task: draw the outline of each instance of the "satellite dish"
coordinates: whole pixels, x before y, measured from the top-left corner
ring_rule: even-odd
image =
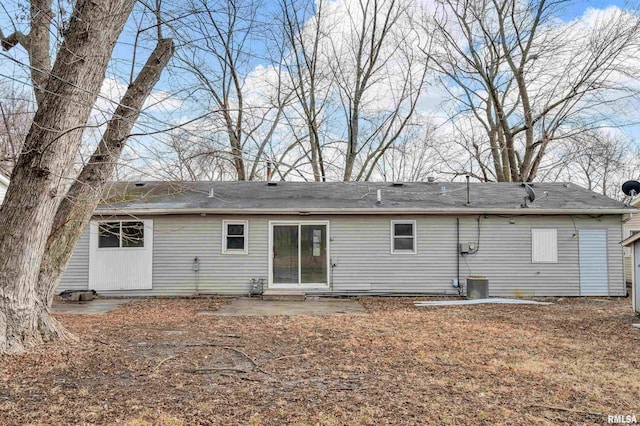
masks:
[[[640,195],[640,182],[633,180],[629,180],[622,185],[622,191],[628,196],[633,198],[634,196],[639,195]]]
[[[527,197],[530,202],[533,202],[536,198],[535,192],[531,186],[525,183],[524,186]]]
[[[528,207],[527,202],[532,202],[537,198],[533,189],[530,185],[526,183],[521,183],[525,190],[526,194],[526,195],[523,199],[523,203],[521,206],[522,208],[526,208]]]

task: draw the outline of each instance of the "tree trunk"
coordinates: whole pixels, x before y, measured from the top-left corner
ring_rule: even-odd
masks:
[[[318,151],[316,147],[315,136],[313,130],[312,125],[308,125],[309,136],[309,140],[311,156],[310,161],[311,159],[311,164],[314,177],[314,181],[318,182],[321,181],[321,177],[319,169],[318,158]]]
[[[161,39],[135,80],[128,88],[106,130],[98,146],[61,203],[56,214],[40,269],[37,290],[39,301],[43,305],[42,319],[48,317],[56,288],[72,254],[75,246],[82,233],[87,226],[105,188],[107,181],[111,178],[117,162],[126,144],[127,139],[145,101],[160,78],[162,72],[173,55],[174,45],[172,39]]]
[[[236,173],[238,181],[245,181],[246,179],[244,160],[243,158],[244,154],[242,150],[240,141],[234,133],[229,135],[230,142],[232,149],[233,163]]]
[[[359,128],[359,114],[357,100],[354,105],[351,118],[349,124],[347,151],[345,157],[345,168],[343,177],[343,181],[349,181],[352,179],[353,169],[357,154],[357,148]]]
[[[77,2],[63,43],[59,51],[22,152],[14,169],[4,203],[0,211],[0,353],[15,353],[40,342],[56,331],[47,329],[51,323],[40,319],[41,306],[37,303],[36,284],[41,262],[65,181],[70,172],[81,142],[82,132],[98,94],[116,41],[133,7],[134,0],[104,0],[99,2],[81,1]]]

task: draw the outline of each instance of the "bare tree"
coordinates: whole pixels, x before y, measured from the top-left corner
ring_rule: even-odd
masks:
[[[67,153],[79,150],[81,132],[97,96],[115,42],[133,6],[133,2],[112,0],[103,3],[79,2],[76,7],[65,40],[46,83],[39,84],[42,73],[36,73],[34,79],[39,107],[34,117],[33,124],[15,168],[5,201],[0,212],[0,352],[18,351],[29,345],[43,340],[39,326],[39,311],[36,305],[36,285],[38,272],[47,239],[60,200],[61,180],[69,173],[73,160]],[[41,46],[39,35],[49,31],[49,21],[43,22],[44,30],[37,25],[40,15],[47,16],[50,6],[41,4],[41,8],[32,8],[32,37],[26,35],[22,42],[28,51],[48,49],[49,45]],[[38,66],[38,60],[34,60],[34,68],[49,69]],[[76,60],[90,56],[91,60]]]
[[[323,133],[321,135],[322,117],[327,107],[327,99],[332,81],[329,66],[322,56],[321,46],[328,41],[329,34],[325,22],[325,0],[313,1],[281,0],[281,17],[290,51],[284,58],[285,66],[291,81],[306,133],[305,137],[309,142],[309,158],[315,181],[326,181],[325,165],[322,148]],[[297,127],[292,125],[292,130]]]
[[[442,173],[442,164],[435,148],[437,141],[435,134],[435,129],[433,125],[426,125],[419,128],[410,129],[391,147],[385,151],[377,165],[373,176],[374,180],[397,182],[415,182],[426,181],[428,177],[434,177]]]
[[[487,136],[470,153],[482,170],[481,177],[485,180],[510,181],[531,181],[535,178],[552,141],[602,124],[611,114],[604,113],[613,103],[631,95],[618,80],[629,73],[629,58],[636,54],[640,33],[640,21],[637,16],[620,11],[601,16],[588,28],[581,28],[579,23],[565,24],[558,22],[556,16],[567,1],[538,0],[527,2],[512,0],[439,0],[439,12],[436,19],[426,16],[424,29],[437,37],[439,48],[428,54],[442,75],[442,83],[454,101],[453,116],[471,116]]]
[[[195,133],[186,129],[178,129],[171,132],[147,148],[146,158],[148,169],[152,170],[149,175],[155,179],[174,181],[221,180],[233,180],[236,175],[233,159],[222,142],[202,137]],[[139,159],[140,155],[135,156]]]
[[[337,97],[343,113],[346,127],[343,180],[369,180],[384,152],[390,148],[410,123],[421,92],[424,86],[427,66],[416,53],[421,42],[414,30],[410,3],[399,0],[360,0],[349,4],[342,13],[347,15],[342,18],[339,11],[337,19],[344,19],[342,34],[332,38],[330,61],[334,75]],[[429,51],[428,46],[422,45],[422,50]]]
[[[48,315],[56,288],[71,257],[74,248],[82,233],[86,228],[95,209],[102,196],[106,186],[112,175],[132,128],[138,117],[145,101],[160,78],[162,71],[166,66],[173,54],[174,49],[173,40],[169,38],[161,38],[145,64],[126,92],[108,125],[101,140],[93,154],[67,192],[57,210],[41,263],[37,287],[42,308],[45,313],[41,315],[43,321],[51,320]],[[42,328],[60,334],[56,323],[50,321],[50,325]]]
[[[49,39],[52,23],[51,2],[33,1],[31,5],[30,33],[26,35],[16,32],[6,37],[0,33],[3,48],[9,49],[21,44],[29,53],[31,75],[38,106],[32,125],[12,174],[6,198],[0,210],[0,353],[19,352],[43,340],[67,335],[49,315],[53,292],[74,246],[96,205],[100,194],[144,101],[150,92],[173,49],[171,39],[159,40],[158,46],[136,79],[130,85],[93,156],[62,201],[69,177],[82,142],[82,133],[98,95],[115,44],[136,2],[128,0],[105,0],[101,2],[77,1],[64,32],[64,39],[50,70]]]
[[[611,132],[599,131],[589,131],[574,136],[560,147],[556,164],[550,168],[550,173],[555,173],[554,180],[570,180],[592,190],[614,198],[621,198],[620,188],[622,183],[627,180],[638,176],[640,159],[638,152],[626,138]]]
[[[252,81],[262,83],[263,87],[251,86],[246,82],[255,76],[255,62],[259,54],[255,45],[259,43],[264,45],[267,37],[265,23],[259,22],[257,14],[260,4],[254,0],[190,0],[188,4],[190,16],[180,33],[182,39],[188,42],[179,57],[182,67],[196,78],[199,91],[202,95],[193,99],[205,108],[215,111],[214,118],[203,127],[209,132],[218,133],[222,131],[226,134],[237,180],[252,180],[258,176],[258,166],[280,120],[282,112],[290,96],[287,92],[283,91],[280,69],[276,66],[266,71],[267,75]],[[251,102],[260,89],[269,93],[258,96],[261,102]],[[272,75],[267,71],[273,71],[273,81],[269,80]],[[264,52],[270,51],[265,45]]]

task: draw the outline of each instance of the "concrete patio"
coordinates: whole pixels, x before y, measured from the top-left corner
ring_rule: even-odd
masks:
[[[100,315],[116,309],[125,305],[133,301],[132,299],[95,299],[91,301],[76,302],[58,301],[54,301],[52,307],[52,312],[56,314],[67,314],[90,315]]]
[[[255,298],[240,298],[232,300],[228,305],[217,311],[202,311],[197,314],[202,315],[229,316],[272,316],[281,315],[285,316],[306,315],[312,316],[335,315],[355,315],[357,316],[368,315],[366,310],[357,300],[347,299],[323,298],[309,298],[304,301],[267,301]]]

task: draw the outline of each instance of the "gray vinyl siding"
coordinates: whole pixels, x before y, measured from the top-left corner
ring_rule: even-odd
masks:
[[[56,292],[59,293],[66,290],[83,290],[88,288],[89,274],[89,232],[87,227],[81,236],[75,248],[72,256],[66,269]]]
[[[462,274],[486,275],[490,282],[490,295],[495,296],[578,296],[580,291],[579,255],[578,240],[579,229],[606,229],[608,238],[608,268],[610,295],[625,295],[622,260],[622,249],[618,243],[621,239],[622,225],[620,216],[603,217],[599,220],[590,218],[573,218],[560,216],[550,217],[528,217],[524,216],[512,218],[515,223],[510,223],[510,218],[494,217],[481,218],[481,236],[480,249],[476,255],[469,256],[467,263],[463,263]],[[557,228],[558,263],[531,263],[530,228]],[[461,234],[470,241],[474,241],[477,231],[466,220]]]
[[[563,217],[515,217],[512,225],[509,218],[481,216],[479,249],[477,253],[460,259],[460,277],[462,282],[469,275],[484,275],[489,277],[491,296],[579,296],[579,260],[577,228],[607,229],[608,238],[608,263],[610,295],[625,295],[622,274],[622,250],[618,243],[621,238],[621,219],[618,215],[600,220]],[[336,218],[332,219],[332,239],[331,254],[338,264],[334,270],[334,291],[349,291],[453,293],[452,280],[457,277],[456,262],[457,251],[456,230],[456,216],[401,217],[417,220],[417,255],[390,255],[390,217],[375,217]],[[558,229],[558,263],[531,263],[531,228],[546,228]],[[477,217],[460,217],[460,242],[478,242]]]
[[[268,262],[267,254],[268,236],[266,229],[267,217],[247,217],[194,216],[186,218],[182,216],[157,217],[154,222],[155,230],[153,271],[154,277],[152,291],[170,295],[178,295],[193,294],[197,289],[200,293],[213,294],[236,294],[249,292],[251,278],[267,278]],[[249,220],[249,239],[248,254],[222,254],[222,220]],[[193,259],[199,257],[200,270],[196,273],[193,269]]]
[[[456,224],[455,217],[434,216],[429,217],[403,216],[348,216],[331,218],[331,257],[336,266],[333,270],[333,290],[337,292],[385,292],[454,294],[455,290],[450,281],[455,278],[456,260]],[[417,254],[391,253],[391,220],[416,220]]]
[[[250,288],[250,279],[255,278],[268,278],[268,216],[199,216],[171,215],[153,217],[154,221],[153,274],[153,288],[149,290],[111,291],[101,291],[103,295],[149,296],[157,295],[168,296],[190,296],[198,292],[202,294],[226,294],[230,295],[247,294]],[[249,220],[249,245],[248,254],[222,254],[222,220]],[[199,258],[199,272],[192,270],[195,257]]]
[[[328,220],[330,224],[330,257],[335,266],[330,272],[331,291],[338,293],[406,293],[457,294],[451,283],[457,276],[456,216],[379,216],[375,215],[295,216],[271,216],[251,215],[217,216],[174,215],[151,217],[154,221],[153,290],[101,292],[105,295],[149,296],[154,295],[192,295],[196,291],[207,294],[247,294],[252,278],[268,278],[268,240],[270,220]],[[579,296],[579,270],[577,229],[607,229],[609,286],[611,295],[624,295],[622,249],[618,243],[622,238],[622,217],[613,215],[599,218],[556,216],[481,217],[479,249],[477,253],[460,259],[460,276],[462,283],[467,275],[486,275],[489,279],[491,296]],[[558,263],[531,263],[531,228],[557,228]],[[222,220],[247,220],[249,224],[249,254],[222,254]],[[415,220],[417,224],[417,254],[391,254],[391,220]],[[88,236],[79,244],[60,288],[87,288],[88,274]],[[460,220],[460,242],[478,242],[477,216],[462,216]],[[200,259],[200,270],[197,274],[192,269],[195,256]]]

